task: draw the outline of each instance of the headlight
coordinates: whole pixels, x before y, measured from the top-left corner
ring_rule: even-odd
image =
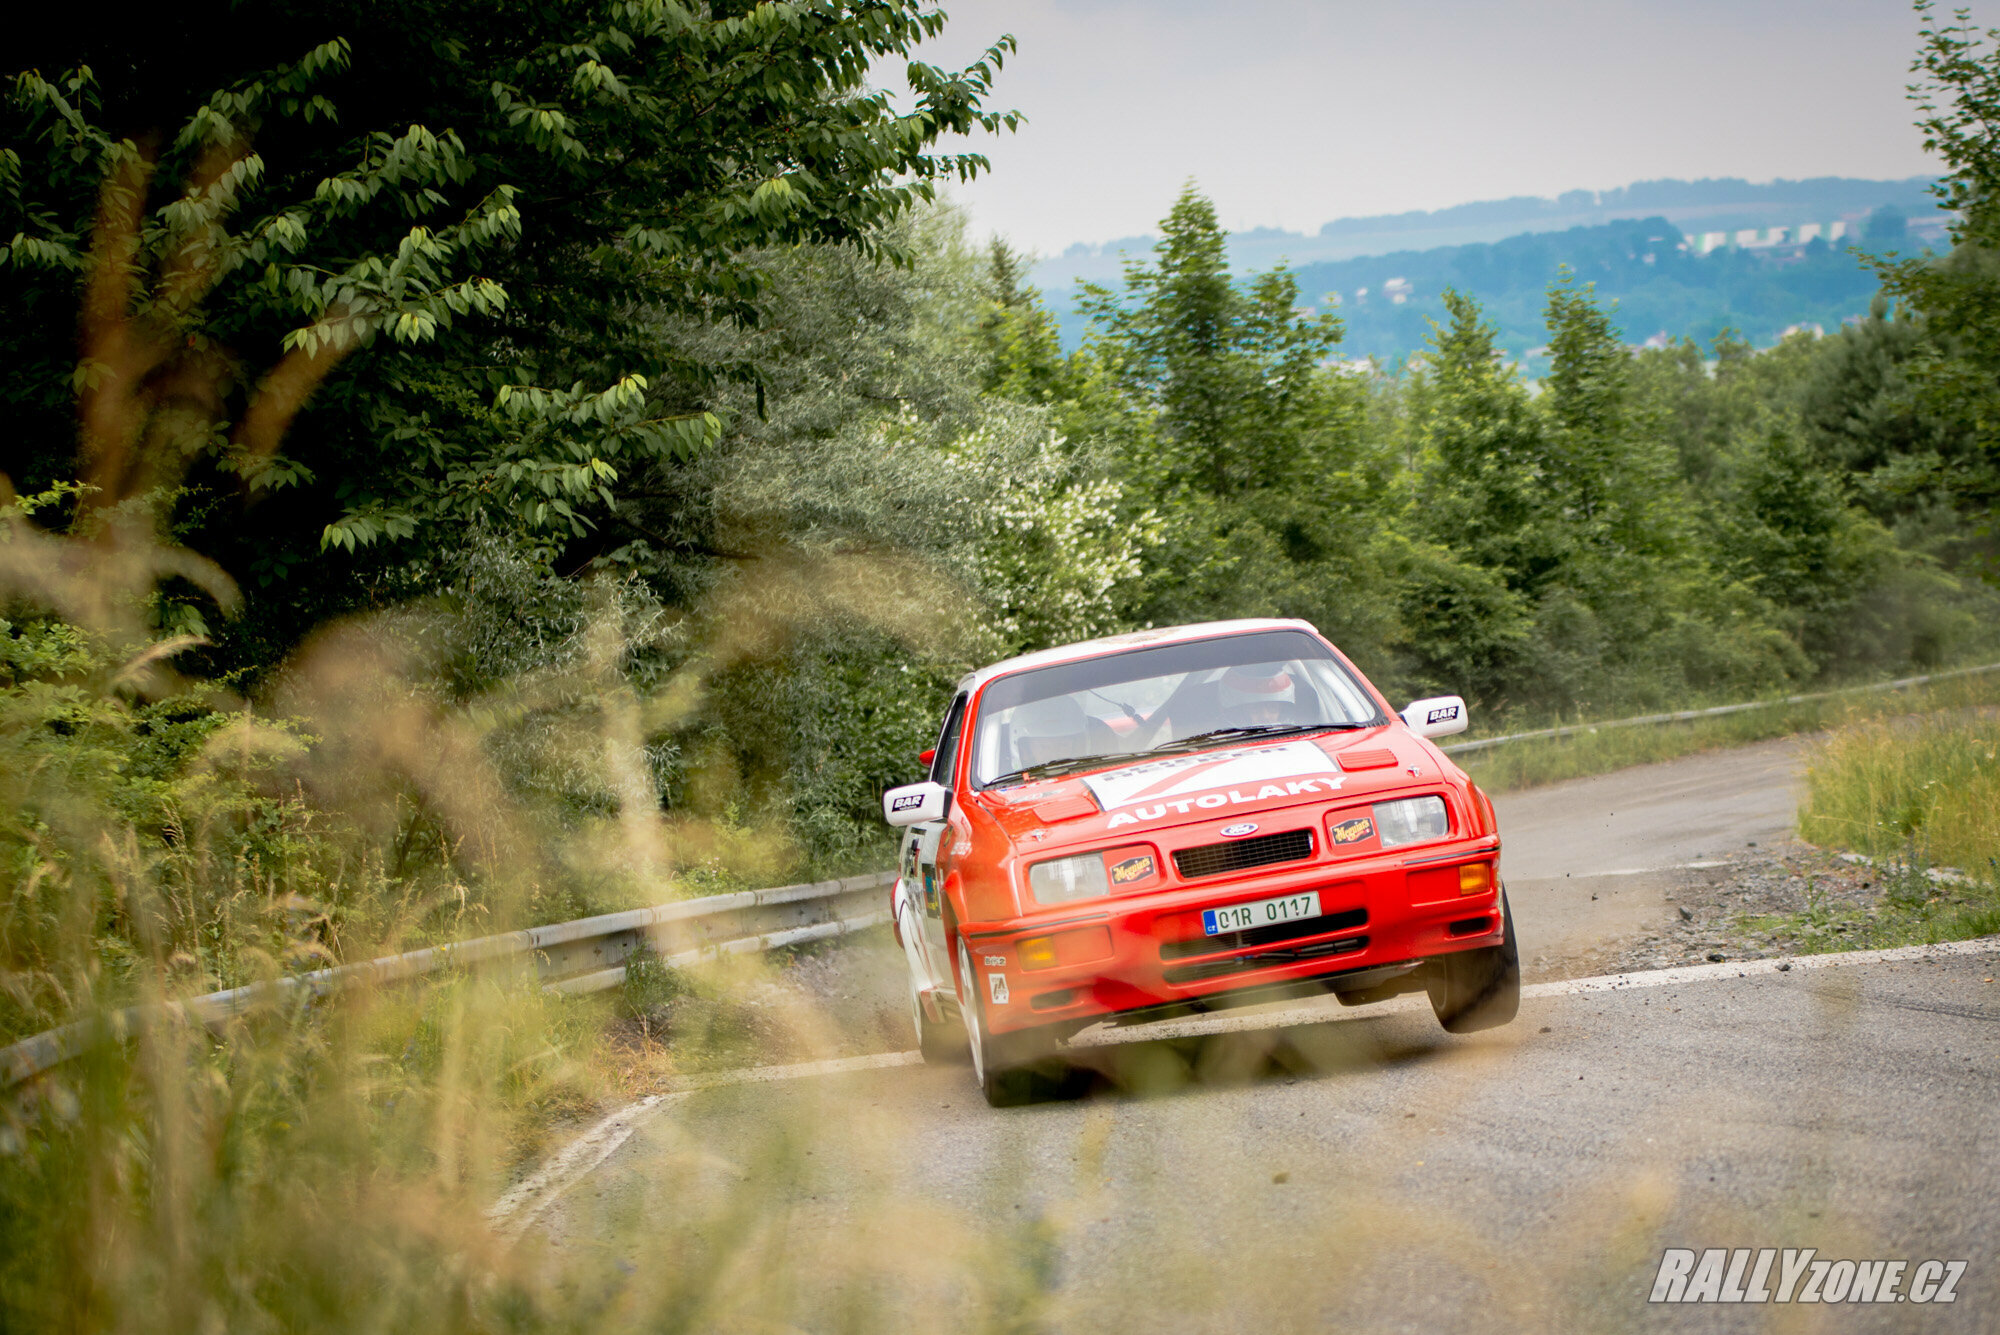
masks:
[[[1033,898],[1039,904],[1053,904],[1107,895],[1109,887],[1102,852],[1037,863],[1030,868],[1029,879]]]
[[[1443,800],[1435,795],[1375,804],[1373,810],[1381,847],[1389,848],[1441,839],[1449,835],[1449,822]]]

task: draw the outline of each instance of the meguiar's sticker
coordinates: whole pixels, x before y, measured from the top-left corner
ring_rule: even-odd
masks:
[[[1002,974],[994,973],[988,975],[989,989],[993,1005],[1004,1005],[1008,1003],[1009,993],[1006,977]]]
[[[1371,837],[1374,833],[1372,818],[1360,817],[1339,822],[1332,827],[1332,842],[1337,845],[1355,843]]]
[[[1149,855],[1140,855],[1127,858],[1113,864],[1110,868],[1110,882],[1115,885],[1126,885],[1154,875],[1156,869],[1153,857]]]

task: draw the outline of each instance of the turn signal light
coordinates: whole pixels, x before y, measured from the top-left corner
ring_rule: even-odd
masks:
[[[1459,870],[1459,892],[1462,896],[1482,893],[1492,889],[1491,864],[1482,863],[1462,864]]]
[[[1109,958],[1112,952],[1109,931],[1105,926],[1092,926],[1021,940],[1017,948],[1021,969],[1029,971],[1081,964]]]

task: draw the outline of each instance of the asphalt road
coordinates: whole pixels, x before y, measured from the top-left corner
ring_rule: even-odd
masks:
[[[1503,837],[1502,871],[1524,947],[1524,976],[1531,980],[1585,976],[1606,967],[1613,944],[1665,919],[1677,871],[1712,863],[1749,848],[1768,848],[1791,841],[1796,824],[1800,741],[1782,739],[1504,795],[1495,800]]]
[[[2000,1294],[2000,942],[1991,950],[1778,971],[1771,962],[1651,976],[1611,990],[1544,981],[1509,1028],[1464,1039],[1444,1035],[1419,997],[1349,1012],[1329,1000],[1083,1037],[1068,1096],[1022,1110],[987,1109],[964,1070],[900,1064],[670,1096],[633,1117],[539,1217],[533,1237],[553,1263],[598,1265],[669,1287],[690,1329],[1068,1331],[1994,1329]],[[1603,911],[1573,884],[1588,876],[1643,904],[1650,866],[1671,866],[1785,834],[1790,798],[1786,748],[1760,747],[1527,794],[1502,808],[1508,874],[1521,931],[1582,935]],[[1662,1248],[1814,1248],[1819,1259],[1967,1262],[1948,1305],[1649,1305]]]

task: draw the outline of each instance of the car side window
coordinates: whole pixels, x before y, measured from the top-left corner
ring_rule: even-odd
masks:
[[[963,694],[955,698],[949,710],[936,750],[929,777],[931,781],[949,787],[956,753],[960,738],[967,699]]]

